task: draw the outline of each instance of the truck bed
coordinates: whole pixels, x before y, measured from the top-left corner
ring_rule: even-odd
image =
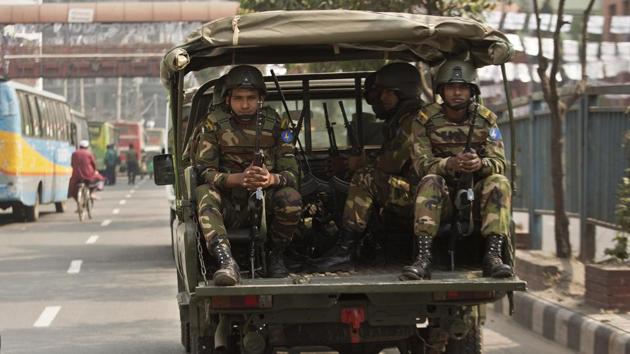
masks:
[[[406,293],[456,291],[478,292],[491,291],[526,291],[526,282],[516,277],[501,279],[482,277],[480,270],[464,269],[458,269],[454,271],[436,270],[432,271],[432,280],[404,281],[399,280],[401,265],[396,265],[375,267],[363,267],[351,272],[321,273],[306,273],[292,274],[288,277],[279,279],[263,278],[243,278],[239,286],[223,287],[214,286],[210,279],[207,285],[202,281],[196,288],[196,294],[203,296],[258,295],[290,294],[379,293]]]

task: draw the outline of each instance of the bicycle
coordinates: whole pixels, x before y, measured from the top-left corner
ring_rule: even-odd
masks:
[[[77,203],[79,219],[81,221],[83,221],[87,218],[92,219],[92,212],[94,201],[91,196],[91,192],[89,183],[85,182],[79,182],[77,188]]]

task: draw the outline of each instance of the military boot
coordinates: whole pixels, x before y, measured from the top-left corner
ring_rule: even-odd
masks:
[[[286,243],[274,242],[271,247],[268,253],[267,260],[267,278],[286,278],[289,274],[284,262],[284,252],[286,248]]]
[[[430,271],[431,259],[432,257],[431,250],[433,238],[428,235],[421,235],[416,237],[418,251],[415,262],[412,265],[403,267],[402,273],[399,280],[416,280],[429,279],[431,278]]]
[[[341,232],[339,238],[334,246],[320,258],[312,260],[309,263],[308,270],[312,272],[325,272],[348,271],[353,269],[354,267],[353,261],[357,246],[363,234],[358,232],[351,231],[344,228]]]
[[[213,256],[216,260],[220,268],[213,274],[214,284],[218,286],[230,286],[240,283],[240,272],[239,267],[235,260],[233,259],[229,245],[225,239],[217,237],[210,244],[208,248]]]
[[[505,237],[495,234],[487,236],[486,243],[486,253],[483,260],[483,277],[504,278],[513,276],[512,268],[508,265],[503,263],[502,258],[502,253]]]

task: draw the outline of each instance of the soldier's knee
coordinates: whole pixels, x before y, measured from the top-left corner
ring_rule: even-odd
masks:
[[[499,174],[492,174],[484,179],[484,185],[488,187],[497,188],[502,191],[508,193],[511,191],[511,188],[509,179],[503,175]]]
[[[212,187],[207,184],[203,184],[196,187],[195,192],[195,196],[198,207],[200,210],[206,207],[214,207],[219,208],[221,203],[221,194],[216,188]]]
[[[291,210],[299,212],[302,204],[301,194],[293,187],[283,187],[274,193],[273,200],[274,205],[278,208]]]
[[[435,174],[428,174],[423,177],[418,184],[417,189],[419,191],[423,189],[429,188],[442,190],[446,188],[446,180],[442,176]]]

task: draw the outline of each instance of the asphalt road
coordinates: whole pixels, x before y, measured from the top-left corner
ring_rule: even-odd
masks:
[[[171,253],[168,220],[168,208],[163,187],[157,187],[145,179],[133,187],[126,185],[123,178],[119,184],[100,193],[101,199],[96,202],[93,220],[79,223],[74,203],[68,203],[66,213],[54,213],[54,206],[45,206],[40,220],[35,223],[16,223],[7,212],[0,214],[0,329],[2,354],[123,353],[179,354],[184,352],[179,342],[179,318],[176,301],[176,282]],[[486,353],[569,353],[569,351],[488,311],[489,316],[484,334]]]

